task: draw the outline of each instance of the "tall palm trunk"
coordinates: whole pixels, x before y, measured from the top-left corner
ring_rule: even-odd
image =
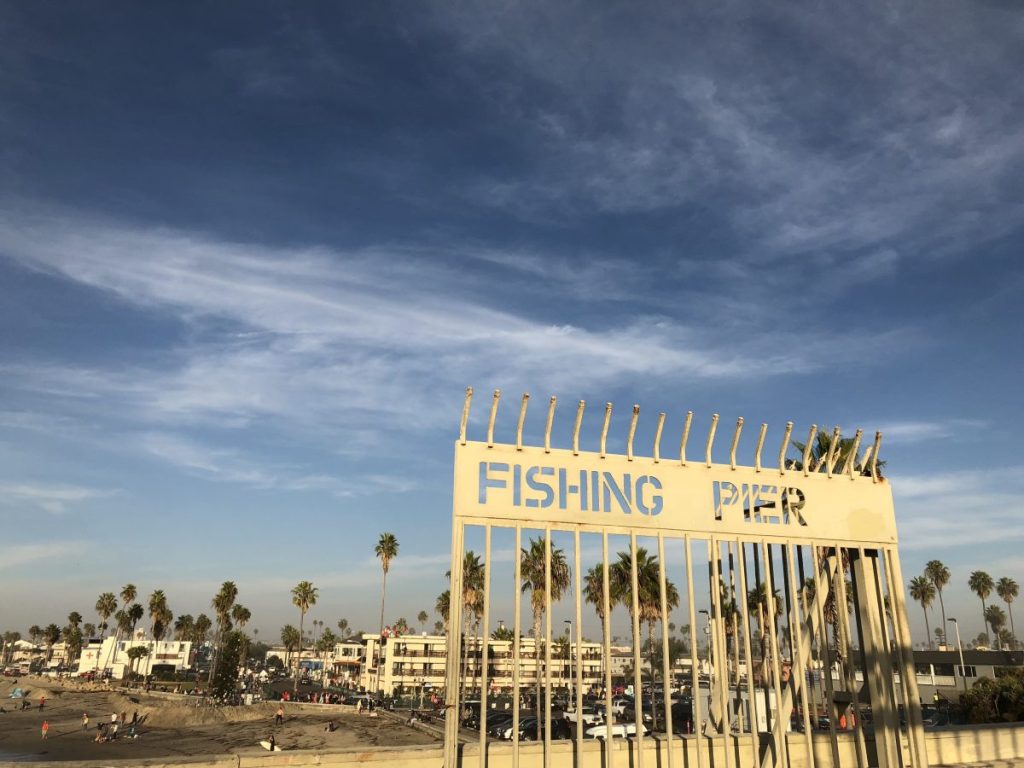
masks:
[[[986,604],[984,598],[980,598],[982,603],[983,609],[983,629],[986,634],[988,634],[990,630],[989,624],[986,616],[987,610]]]
[[[924,615],[926,627],[926,633],[927,645],[930,650],[932,647],[929,621],[928,620],[927,608],[922,602],[922,607]]]
[[[1016,636],[1014,626],[1012,610],[1012,603],[1009,601],[1007,601],[1009,615],[1011,626],[1011,633],[1014,639],[1014,646],[1016,646]]]
[[[378,658],[376,668],[376,682],[374,694],[380,690],[381,669],[384,662],[384,641],[383,637],[386,587],[387,570],[383,570],[382,590],[378,642]]]
[[[941,589],[937,589],[938,596],[940,601],[940,605],[942,620],[942,636],[944,645],[948,645],[947,635],[946,635],[948,626],[944,607],[944,603]]]
[[[297,694],[297,689],[299,677],[299,672],[301,665],[301,660],[304,620],[304,612],[300,611],[300,630],[298,652],[296,660],[295,675],[293,685],[293,692]]]

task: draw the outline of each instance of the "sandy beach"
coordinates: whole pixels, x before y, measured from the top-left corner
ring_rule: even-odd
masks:
[[[432,735],[408,726],[393,717],[357,714],[350,707],[285,704],[285,722],[278,727],[274,722],[278,703],[266,703],[245,707],[196,707],[196,700],[188,697],[153,696],[140,692],[107,691],[91,684],[60,683],[46,678],[27,677],[16,682],[28,696],[32,707],[20,712],[21,701],[9,698],[15,684],[13,679],[0,677],[0,761],[133,760],[152,758],[214,754],[267,753],[258,743],[272,734],[283,749],[315,749],[328,750],[380,746],[400,746],[438,743]],[[141,722],[136,739],[122,737],[107,743],[94,743],[97,723],[125,711],[129,722],[136,711]],[[48,738],[41,739],[41,727],[44,720],[49,723]],[[324,728],[332,718],[339,727],[332,733]],[[82,727],[82,713],[88,713],[90,720],[88,730]],[[40,696],[46,696],[45,709],[38,710]]]

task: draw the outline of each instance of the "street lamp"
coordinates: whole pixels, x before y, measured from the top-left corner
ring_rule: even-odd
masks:
[[[961,673],[965,694],[967,690],[966,673],[964,663],[963,650],[959,630],[958,622],[956,618],[948,618],[947,621],[954,624],[956,632],[957,644],[959,653]]]
[[[573,658],[572,649],[572,628],[573,624],[571,620],[567,619],[562,622],[568,625],[569,645],[567,651],[567,662]],[[570,696],[572,696],[573,690],[573,683],[572,666],[570,663],[570,680],[569,684]]]

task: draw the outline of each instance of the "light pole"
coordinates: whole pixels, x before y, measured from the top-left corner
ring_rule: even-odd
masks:
[[[571,661],[573,657],[572,652],[572,620],[567,619],[563,622],[568,625],[569,645],[567,651],[567,661]],[[573,690],[573,682],[572,667],[570,662],[570,677],[569,684],[570,698],[572,698]]]
[[[959,630],[958,622],[956,618],[948,618],[947,621],[953,623],[955,627],[960,663],[961,679],[962,677],[964,691],[966,694],[967,687],[964,662],[962,645]]]

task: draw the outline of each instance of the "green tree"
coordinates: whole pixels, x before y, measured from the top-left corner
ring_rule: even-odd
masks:
[[[145,658],[150,655],[150,650],[148,646],[133,646],[127,650],[126,654],[130,661],[130,674],[137,674],[137,662],[143,658]]]
[[[221,650],[217,658],[211,690],[213,697],[217,700],[224,702],[232,702],[237,692],[238,670],[245,640],[244,634],[239,631],[226,631],[221,639]]]
[[[95,605],[95,610],[100,620],[99,624],[102,637],[108,627],[108,619],[117,609],[117,597],[111,592],[105,592],[100,594]]]
[[[422,610],[417,614],[417,619],[421,626],[421,631],[425,631],[426,624],[429,618],[429,614],[426,610]]]
[[[299,649],[292,692],[297,692],[301,662],[302,648],[302,633],[304,622],[304,617],[311,607],[316,604],[318,596],[318,590],[310,581],[302,581],[291,590],[293,604],[300,609]]]
[[[928,649],[932,647],[931,635],[927,611],[931,605],[936,595],[936,588],[932,581],[925,575],[912,578],[909,587],[909,591],[912,598],[921,603],[924,614],[926,627],[926,638]]]
[[[83,636],[86,638],[91,639],[95,637],[97,628],[96,629],[96,625],[90,622],[83,623]]]
[[[948,625],[944,608],[943,593],[943,589],[949,582],[951,578],[950,570],[940,560],[931,560],[925,565],[924,574],[934,585],[939,599],[942,619],[943,642],[945,642],[946,630]]]
[[[349,631],[349,623],[346,618],[342,618],[338,621],[337,625],[343,639],[347,638]]]
[[[290,658],[293,651],[299,647],[301,639],[299,630],[292,625],[288,624],[281,629],[281,641],[286,650],[286,654],[285,665],[290,669]]]
[[[541,710],[542,706],[541,687],[541,623],[545,613],[545,605],[546,593],[550,590],[551,605],[561,599],[570,584],[570,571],[563,551],[550,544],[550,585],[548,579],[545,554],[545,538],[531,539],[529,547],[522,549],[520,554],[521,562],[522,593],[530,593],[537,674],[536,699],[537,739],[541,739]]]
[[[648,636],[648,648],[653,647],[653,635],[655,624],[662,619],[661,605],[660,566],[657,557],[652,555],[642,546],[636,549],[637,604],[639,624],[647,624]],[[611,565],[609,574],[612,592],[615,594],[617,603],[625,605],[630,615],[632,628],[634,615],[633,582],[632,576],[634,565],[632,555],[628,552],[619,552],[617,561]],[[665,602],[669,611],[677,607],[679,603],[679,592],[672,582],[666,580]],[[653,653],[649,657],[652,684],[656,677]],[[642,642],[640,637],[634,637],[633,642],[638,645]]]
[[[177,617],[174,624],[174,628],[175,638],[179,641],[185,641],[192,640],[195,624],[195,620],[191,614],[185,614]]]
[[[834,444],[833,431],[824,426],[815,436],[808,458],[808,472],[826,472],[828,455]],[[851,459],[855,438],[841,438],[835,446],[834,473],[842,473],[846,471],[847,462]],[[870,474],[870,449],[859,457],[853,456],[854,466],[854,472],[864,475]],[[803,456],[806,444],[793,440],[793,445],[800,454],[798,459],[787,460],[787,465],[794,469],[803,469]],[[877,468],[881,476],[881,469],[885,466],[885,461],[877,461]]]
[[[986,621],[992,630],[993,636],[997,641],[997,646],[1000,633],[1006,623],[1006,614],[998,605],[992,605],[987,607],[985,614]]]
[[[491,639],[498,641],[512,641],[514,638],[514,630],[502,624],[492,632]]]
[[[971,573],[969,577],[968,584],[969,588],[979,597],[982,603],[983,613],[983,626],[986,632],[988,630],[986,614],[986,599],[988,598],[995,586],[993,580],[990,575],[986,572],[978,570]]]
[[[235,583],[231,581],[225,581],[210,602],[214,612],[217,625],[216,641],[214,645],[214,658],[219,654],[226,633],[232,630],[231,611],[237,599],[238,589]],[[212,685],[213,677],[216,667],[216,662],[211,667],[208,681]]]
[[[29,627],[28,632],[30,638],[33,644],[37,644],[42,636],[43,632],[42,628],[37,625],[33,625]]]
[[[1013,624],[1012,605],[1013,600],[1019,595],[1019,587],[1016,581],[1008,577],[1001,577],[995,587],[997,595],[1006,603],[1009,613],[1011,635],[1014,637],[1011,647],[1016,647],[1016,640],[1015,629]]]
[[[443,623],[443,627],[446,631],[448,625],[450,610],[450,590],[445,589],[438,597],[435,602],[435,612],[440,615]]]
[[[483,607],[484,565],[480,559],[473,551],[469,550],[464,553],[462,572],[462,585],[463,625],[461,629],[464,635],[468,634],[470,625],[474,625],[474,639],[476,634]],[[460,667],[464,674],[467,654],[465,643],[463,643]],[[460,673],[460,692],[462,679],[465,675]],[[445,576],[450,579],[450,570]]]
[[[129,633],[134,636],[136,625],[144,616],[144,608],[138,603],[133,603],[126,608],[126,613],[130,621]]]
[[[199,614],[196,618],[194,624],[191,638],[194,643],[201,646],[207,642],[209,632],[212,627],[212,620],[205,614]]]
[[[387,575],[389,571],[391,562],[398,556],[399,548],[399,542],[393,533],[385,532],[380,534],[378,541],[374,549],[376,557],[380,560],[383,573],[379,628],[378,638],[379,650],[379,657],[376,663],[376,681],[375,690],[379,690],[381,670],[384,656],[383,647],[383,638]]]
[[[57,625],[50,623],[42,632],[42,636],[47,646],[46,653],[46,660],[48,661],[52,658],[53,646],[61,637],[61,630]]]
[[[605,623],[607,618],[604,613],[603,584],[603,575],[604,567],[603,563],[598,563],[586,572],[582,586],[582,593],[585,602],[593,606],[599,619],[601,630],[600,636],[602,644],[605,634]],[[615,609],[616,599],[609,586],[609,610]],[[611,572],[608,577],[611,579]]]
[[[77,659],[80,654],[83,642],[83,636],[80,627],[74,623],[70,623],[64,628],[63,633],[66,651],[66,658],[67,664],[70,668]]]
[[[436,635],[441,635],[445,634],[446,630],[445,624],[441,621],[435,621],[433,629]]]
[[[137,597],[137,589],[135,585],[131,583],[127,583],[122,589],[120,593],[121,603],[125,608],[134,603]]]

